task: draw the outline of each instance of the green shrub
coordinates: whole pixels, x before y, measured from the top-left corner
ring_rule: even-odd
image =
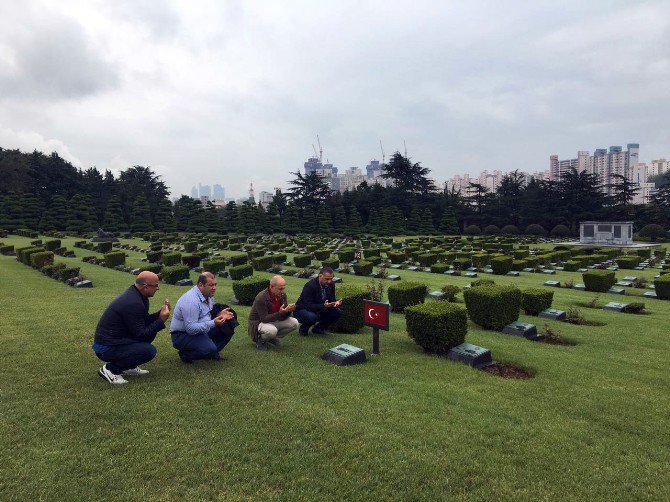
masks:
[[[487,329],[501,330],[506,325],[517,320],[519,316],[519,311],[521,304],[521,291],[517,288],[513,286],[505,286],[493,284],[491,285],[483,285],[464,290],[463,293],[468,314],[470,318],[475,323]]]
[[[616,258],[616,262],[619,268],[626,269],[633,269],[638,266],[641,260],[641,257],[636,255],[626,255],[628,256]]]
[[[234,281],[232,287],[235,296],[239,301],[241,305],[252,305],[253,302],[257,294],[265,289],[269,286],[269,279],[256,276],[250,276],[243,279]]]
[[[418,261],[421,267],[429,267],[431,266],[437,262],[437,254],[433,253],[423,253],[418,255]]]
[[[387,294],[391,307],[394,312],[402,312],[406,307],[419,304],[424,302],[427,291],[427,286],[421,283],[410,281],[394,284],[389,286]]]
[[[321,261],[329,258],[331,254],[331,250],[326,249],[324,250],[320,250],[314,251],[314,258]]]
[[[589,270],[582,274],[584,284],[587,291],[600,292],[607,292],[616,282],[614,271],[602,270]]]
[[[279,265],[287,261],[287,255],[285,254],[274,254],[276,255],[272,255],[272,260],[273,264]]]
[[[189,270],[187,266],[181,265],[176,265],[172,266],[168,266],[164,267],[161,273],[162,279],[165,283],[170,284],[176,284],[177,281],[184,279],[189,279]]]
[[[651,256],[651,249],[638,249],[637,251],[636,249],[636,254],[642,258],[650,258]]]
[[[564,261],[563,267],[564,265],[564,270],[567,271],[574,272],[581,268],[581,264],[579,261],[573,260],[569,260],[565,262]]]
[[[387,257],[391,260],[391,263],[395,264],[399,264],[403,262],[405,259],[405,254],[401,252],[392,252],[392,251],[387,253]]]
[[[110,268],[114,268],[116,266],[125,264],[126,257],[124,251],[112,251],[104,255],[105,266]]]
[[[216,274],[220,272],[225,270],[226,266],[226,262],[222,259],[212,259],[214,260],[204,261],[200,264],[202,265],[204,271],[208,271]]]
[[[341,307],[342,314],[336,323],[332,325],[333,331],[345,333],[356,333],[364,326],[363,319],[363,302],[368,296],[368,291],[356,285],[343,285],[337,287],[336,294],[337,298],[343,300]]]
[[[253,276],[253,267],[247,263],[243,265],[239,265],[230,267],[228,271],[231,279],[236,280],[240,280],[246,277]]]
[[[495,284],[495,281],[491,279],[487,278],[482,278],[471,282],[471,287],[476,287]]]
[[[187,266],[190,269],[200,266],[201,261],[202,259],[199,255],[195,254],[191,254],[189,255],[184,255],[181,260],[182,264]]]
[[[471,258],[466,258],[460,257],[453,260],[453,265],[456,270],[463,270],[469,268],[471,265]]]
[[[303,268],[307,267],[311,263],[312,259],[310,254],[296,254],[293,258],[294,263],[296,267]]]
[[[155,263],[161,261],[163,255],[163,251],[148,251],[146,254],[147,260],[151,263]]]
[[[2,245],[4,246],[0,246],[0,255],[12,255],[14,252],[14,246],[10,245]]]
[[[31,262],[31,266],[39,270],[43,268],[44,266],[53,264],[54,260],[54,253],[51,251],[44,251],[31,254],[30,257]]]
[[[107,253],[111,251],[112,249],[112,242],[101,242],[97,243],[97,252],[102,253]]]
[[[527,315],[537,315],[542,311],[551,307],[553,300],[554,292],[548,289],[530,288],[522,291],[521,298],[521,307]]]
[[[642,302],[633,302],[628,304],[624,307],[623,312],[628,313],[632,313],[637,314],[642,313],[645,309],[645,304]]]
[[[154,272],[152,273],[158,274],[162,272],[163,268],[164,268],[162,264],[158,263],[149,263],[139,267],[140,272],[145,271]]]
[[[254,270],[261,271],[265,271],[273,266],[273,255],[266,255],[258,257],[252,259],[252,265]]]
[[[478,254],[473,254],[471,258],[473,266],[479,268],[484,268],[490,263],[491,259],[491,255],[487,253],[476,253]]]
[[[338,258],[331,258],[327,259],[321,261],[321,267],[329,267],[333,269],[338,268],[339,266],[339,262]]]
[[[432,273],[442,273],[446,272],[449,268],[448,264],[442,263],[436,263],[432,265],[431,264],[430,271]]]
[[[181,257],[182,257],[181,253],[172,251],[174,252],[169,252],[163,253],[161,260],[165,266],[173,266],[181,264]]]
[[[364,276],[368,276],[372,273],[374,264],[368,261],[362,260],[353,265],[353,269],[356,275]]]
[[[29,266],[31,265],[30,256],[36,253],[44,252],[46,250],[42,247],[36,246],[26,246],[28,247],[16,248],[16,259],[22,263]]]
[[[337,254],[340,262],[343,263],[348,263],[354,260],[355,256],[355,249],[351,248],[342,248]]]
[[[60,281],[64,282],[68,280],[76,277],[79,275],[80,269],[79,267],[65,267],[57,270],[53,273],[52,277]]]
[[[265,250],[263,249],[252,249],[247,252],[247,256],[249,260],[249,261],[253,261],[254,258],[257,258],[265,255]]]
[[[446,302],[437,302],[433,301],[423,304],[410,306],[405,310],[406,326],[408,334],[416,343],[426,351],[439,354],[444,354],[450,349],[464,342],[467,331],[467,312],[462,306]]]
[[[499,256],[491,259],[490,264],[494,274],[499,275],[504,275],[511,271],[513,267],[513,258],[510,256]]]
[[[378,248],[367,248],[369,249],[364,249],[363,254],[363,256],[366,260],[372,257],[379,257],[381,253],[380,249]]]
[[[663,274],[659,277],[654,280],[655,291],[658,299],[666,300],[670,300],[670,274]]]
[[[456,302],[456,296],[461,290],[459,287],[451,284],[449,284],[442,287],[440,291],[444,293],[444,300],[451,302]]]
[[[242,265],[247,264],[248,260],[248,258],[246,254],[237,254],[229,257],[230,263],[233,266]]]
[[[183,247],[184,247],[184,251],[188,253],[192,253],[196,251],[198,247],[198,243],[195,241],[186,241],[188,242],[184,242]]]
[[[49,251],[53,251],[58,248],[61,247],[61,240],[59,239],[52,239],[54,240],[49,240],[44,243],[44,246],[45,250]]]

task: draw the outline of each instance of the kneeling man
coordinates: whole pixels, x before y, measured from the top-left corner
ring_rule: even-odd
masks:
[[[214,303],[213,299],[217,286],[216,277],[211,272],[202,272],[199,277],[196,285],[181,296],[176,305],[170,328],[173,346],[178,350],[181,360],[186,363],[201,359],[210,359],[217,360],[221,358],[219,352],[228,344],[234,333],[235,315],[229,308],[225,308],[212,320],[211,313]]]
[[[316,278],[309,280],[305,285],[297,302],[296,316],[301,325],[298,333],[302,336],[307,336],[309,328],[313,326],[312,332],[316,334],[322,334],[327,333],[327,328],[338,320],[342,313],[340,307],[343,301],[335,299],[335,286],[333,282],[334,273],[331,267],[323,267]]]
[[[93,349],[99,359],[108,363],[99,369],[98,374],[104,379],[113,384],[124,384],[128,382],[122,376],[147,374],[147,371],[138,366],[151,360],[156,356],[156,349],[151,343],[159,331],[165,327],[165,322],[170,314],[170,304],[166,298],[159,312],[148,314],[149,300],[159,290],[159,280],[157,275],[151,272],[145,271],[138,274],[134,284],[110,303],[104,312],[96,328]]]
[[[290,315],[296,308],[296,304],[288,304],[285,292],[286,283],[283,277],[277,275],[271,278],[269,287],[258,294],[253,303],[248,324],[248,333],[259,350],[267,350],[268,346],[279,347],[281,338],[298,327],[298,321]]]

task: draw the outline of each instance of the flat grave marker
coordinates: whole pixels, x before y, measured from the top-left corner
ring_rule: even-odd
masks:
[[[544,318],[551,319],[559,321],[565,321],[567,317],[566,312],[561,310],[549,308],[544,310],[539,313],[539,317]]]

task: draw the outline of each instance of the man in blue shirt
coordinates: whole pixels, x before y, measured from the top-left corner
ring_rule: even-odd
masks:
[[[122,376],[147,374],[148,371],[138,366],[151,360],[156,356],[156,349],[151,343],[159,331],[165,327],[165,322],[170,314],[170,303],[166,298],[159,312],[148,314],[149,303],[148,298],[153,297],[159,288],[159,277],[151,272],[145,271],[138,274],[135,283],[113,301],[105,310],[96,328],[93,349],[99,359],[107,363],[97,373],[111,384],[124,384],[128,382]]]
[[[211,272],[204,272],[199,276],[197,284],[183,295],[177,302],[170,328],[173,346],[179,351],[179,356],[183,362],[188,363],[200,359],[220,359],[219,353],[228,343],[233,336],[234,328],[232,327],[234,315],[229,308],[223,309],[220,314],[212,319],[211,312],[214,305],[213,299],[217,285],[216,278]]]

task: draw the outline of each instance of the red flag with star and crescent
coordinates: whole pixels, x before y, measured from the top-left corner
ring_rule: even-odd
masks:
[[[389,329],[390,305],[386,303],[377,302],[369,300],[364,300],[364,310],[363,314],[364,318],[364,325],[374,327],[388,331]]]

